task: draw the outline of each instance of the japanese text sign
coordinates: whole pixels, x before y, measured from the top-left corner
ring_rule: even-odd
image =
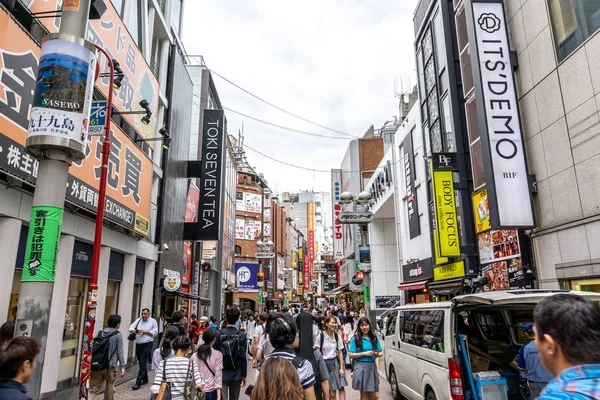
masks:
[[[22,278],[23,281],[54,282],[55,278],[56,262],[63,215],[63,209],[59,207],[45,206],[32,206],[31,223],[28,232]]]

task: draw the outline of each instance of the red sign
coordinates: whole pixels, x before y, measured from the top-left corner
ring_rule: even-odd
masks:
[[[284,297],[283,293],[281,292],[275,292],[275,298],[278,299],[283,299]]]
[[[311,285],[310,272],[309,258],[308,255],[304,255],[304,260],[303,269],[304,277],[303,282],[304,280],[304,285],[307,289],[307,291],[310,290]]]
[[[196,220],[200,194],[198,187],[192,182],[191,182],[189,186],[186,204],[185,222],[195,222]]]
[[[309,232],[308,230],[308,248],[309,258],[312,262],[313,259],[314,261],[315,251],[314,230],[310,230]]]
[[[190,241],[184,241],[184,247],[183,245],[184,250],[183,261],[183,272],[181,276],[182,280],[182,283],[190,283],[191,279],[191,268],[193,264],[192,253],[192,246]]]
[[[337,285],[340,286],[341,284],[341,275],[340,277],[341,272],[340,272],[342,265],[342,261],[337,261],[335,265],[336,267],[336,277]]]
[[[188,285],[183,285],[182,283],[181,290],[182,292],[186,293],[190,293],[190,286]]]

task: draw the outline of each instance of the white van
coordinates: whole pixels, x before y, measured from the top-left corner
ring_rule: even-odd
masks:
[[[522,399],[519,388],[520,377],[513,363],[520,348],[527,340],[520,328],[524,323],[533,321],[533,309],[538,302],[547,297],[560,293],[572,293],[584,296],[594,301],[600,301],[600,293],[539,290],[521,290],[478,293],[455,297],[451,301],[402,306],[395,308],[388,313],[388,319],[383,332],[385,373],[395,400],[400,400],[403,396],[410,400],[424,399],[429,400],[464,400],[468,385],[466,364],[459,337],[463,337],[472,372],[497,371],[508,381],[508,399]]]

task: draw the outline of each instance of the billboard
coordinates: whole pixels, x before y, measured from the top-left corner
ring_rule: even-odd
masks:
[[[38,162],[25,148],[25,144],[30,105],[32,103],[40,49],[37,44],[0,8],[0,150],[0,170],[25,182],[35,185],[38,171]],[[106,218],[128,229],[147,237],[149,230],[150,207],[152,176],[152,162],[118,127],[113,125],[105,208]],[[102,144],[99,137],[91,137],[86,144],[86,159],[72,164],[69,173],[66,201],[92,212],[97,212]]]
[[[198,205],[200,196],[199,188],[191,181],[188,190],[187,200],[186,203],[186,207],[185,222],[195,222],[197,218]]]
[[[314,202],[307,202],[307,217],[308,225],[307,223],[308,237],[308,250],[309,260],[314,260],[315,256],[315,240],[314,233],[315,225],[314,227],[315,219],[315,209]]]
[[[244,240],[254,240],[256,241],[261,239],[262,233],[262,222],[260,221],[246,220],[244,230]]]
[[[475,219],[475,227],[476,233],[480,233],[487,230],[491,229],[490,218],[487,190],[483,188],[483,190],[477,192],[472,195],[473,214]]]
[[[460,256],[459,232],[456,209],[455,196],[452,171],[433,171],[434,200],[435,206],[436,226],[440,255],[444,257],[456,257]]]
[[[535,226],[528,173],[526,162],[513,67],[511,63],[511,51],[503,2],[473,1],[472,8],[466,7],[471,16],[467,18],[469,26],[469,42],[476,45],[471,53],[471,60],[473,69],[479,125],[490,214],[492,228],[531,228]]]
[[[124,115],[124,117],[143,139],[156,136],[159,96],[159,87],[158,82],[123,22],[111,2],[105,2],[107,9],[99,20],[90,20],[88,25],[87,40],[105,49],[111,57],[118,61],[124,73],[121,88],[113,91],[114,105],[119,111],[129,112],[134,111],[144,111],[139,104],[142,100],[148,101],[150,109],[154,116],[148,125],[143,124],[139,115]],[[32,13],[36,13],[61,10],[63,0],[47,0],[45,1],[29,1],[29,8]],[[44,18],[37,20],[44,25],[50,33],[58,32],[60,25],[60,15],[56,18]],[[96,80],[96,86],[108,97],[109,83],[109,77],[103,77]],[[99,63],[100,73],[105,71],[109,68],[106,59],[102,58]],[[148,145],[153,148],[155,141],[149,141]]]
[[[406,194],[407,214],[410,239],[413,239],[421,234],[418,208],[417,193],[415,185],[416,174],[412,136],[412,132],[407,135],[402,144],[403,150],[403,159]]]
[[[334,169],[331,171],[332,181],[332,208],[333,206],[332,215],[333,219],[332,223],[333,229],[333,252],[335,259],[344,257],[343,244],[343,225],[338,221],[338,216],[341,212],[341,206],[339,203],[339,197],[341,193],[341,189],[342,171],[339,169]]]
[[[244,195],[245,210],[243,210],[247,212],[258,213],[262,213],[262,196],[259,194],[245,192]]]
[[[259,289],[257,279],[258,274],[259,270],[259,264],[256,262],[235,262],[236,286],[239,292],[256,291]]]
[[[245,221],[242,219],[236,219],[236,224],[235,239],[244,239]]]

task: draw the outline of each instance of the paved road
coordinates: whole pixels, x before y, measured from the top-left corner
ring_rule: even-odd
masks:
[[[140,390],[132,391],[132,388],[134,381],[132,380],[116,387],[115,399],[124,400],[148,400],[150,397],[150,385],[144,385]],[[390,390],[390,386],[381,375],[380,377],[380,400],[393,400]],[[359,400],[360,398],[359,392],[355,391],[351,388],[351,381],[346,391],[346,400]],[[250,384],[254,384],[255,371],[253,370],[248,372]],[[239,400],[249,400],[249,397],[242,393]],[[94,400],[102,400],[104,395],[100,394],[96,396]],[[148,378],[153,379],[153,374]]]

